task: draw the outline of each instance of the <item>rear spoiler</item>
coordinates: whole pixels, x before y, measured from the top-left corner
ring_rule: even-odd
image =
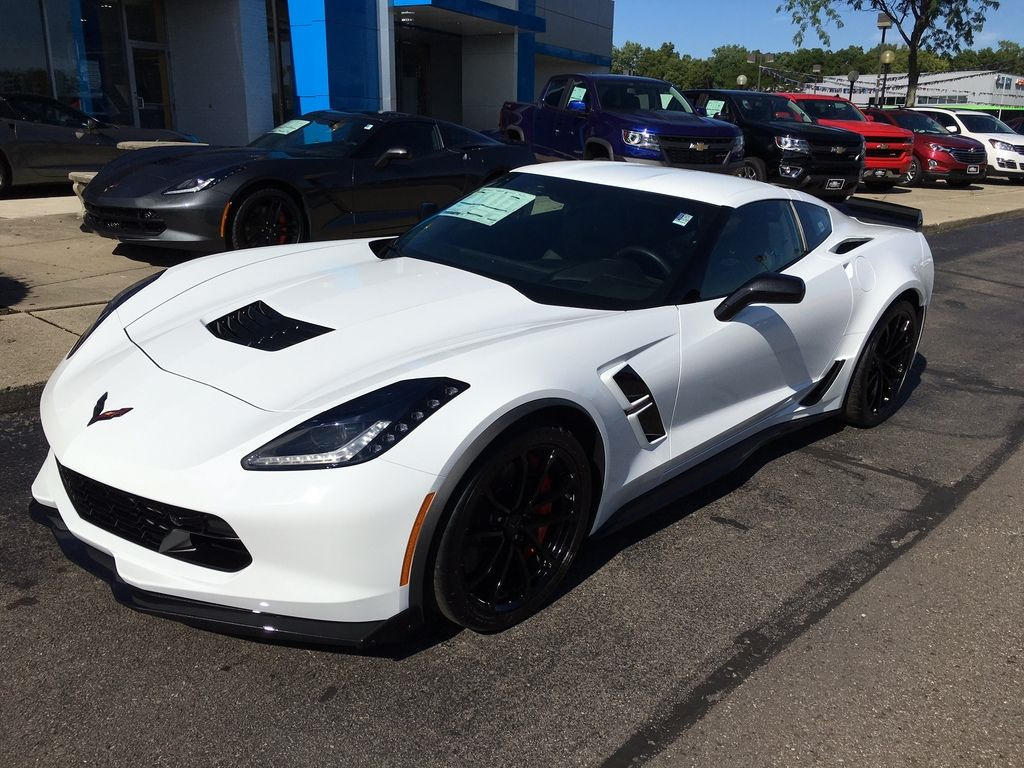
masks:
[[[920,232],[923,227],[923,215],[921,210],[907,206],[857,197],[852,197],[841,203],[834,203],[835,207],[847,215],[866,222],[906,228]]]

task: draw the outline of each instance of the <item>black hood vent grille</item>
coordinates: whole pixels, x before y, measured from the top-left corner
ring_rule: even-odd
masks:
[[[279,351],[329,332],[333,329],[284,316],[263,302],[256,301],[212,321],[205,326],[216,337],[233,343],[266,351]]]

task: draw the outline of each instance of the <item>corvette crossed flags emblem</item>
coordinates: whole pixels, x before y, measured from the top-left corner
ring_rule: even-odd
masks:
[[[94,407],[92,417],[86,425],[90,426],[96,422],[110,420],[124,415],[133,409],[132,407],[122,408],[104,411],[103,409],[109,393],[104,393],[97,401]]]

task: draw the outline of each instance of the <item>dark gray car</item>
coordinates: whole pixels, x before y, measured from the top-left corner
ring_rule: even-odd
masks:
[[[0,94],[0,195],[13,186],[66,182],[70,171],[95,171],[121,153],[117,148],[118,143],[126,141],[196,141],[195,137],[169,130],[136,128],[108,124],[50,98],[28,94]]]

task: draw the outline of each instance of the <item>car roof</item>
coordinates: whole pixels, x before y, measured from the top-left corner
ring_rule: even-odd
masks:
[[[848,102],[847,98],[841,96],[830,94],[803,93],[791,92],[780,92],[774,95],[776,95],[795,100],[802,99],[809,99],[832,100]]]
[[[820,201],[799,192],[725,174],[719,174],[661,166],[590,161],[559,161],[520,167],[515,171],[629,189],[684,198],[716,205],[735,207],[762,199],[791,199],[806,200],[822,206]]]

